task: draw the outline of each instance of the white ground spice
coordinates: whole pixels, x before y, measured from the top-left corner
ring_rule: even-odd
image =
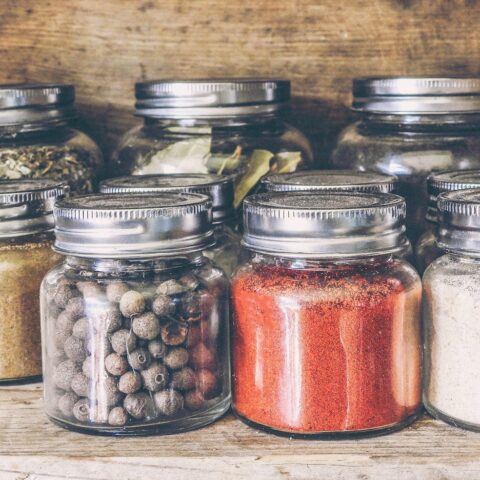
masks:
[[[425,311],[427,354],[427,380],[425,393],[427,404],[445,415],[457,420],[480,425],[480,262],[458,261],[449,256],[444,256],[433,264],[424,276],[425,298]]]

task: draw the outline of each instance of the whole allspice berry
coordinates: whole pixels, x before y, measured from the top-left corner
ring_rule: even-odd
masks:
[[[118,388],[122,393],[129,394],[135,393],[139,391],[142,385],[142,379],[139,373],[133,371],[129,371],[122,375],[119,380],[118,384]]]
[[[114,282],[107,285],[106,292],[107,298],[110,302],[119,303],[123,295],[129,291],[130,287],[126,283],[122,282]]]
[[[182,410],[184,405],[184,399],[182,394],[177,391],[172,389],[160,391],[154,394],[154,398],[155,404],[157,408],[162,415],[168,416],[172,416]]]
[[[58,408],[64,416],[69,417],[73,415],[73,410],[75,403],[80,399],[75,393],[71,392],[67,392],[58,398]]]
[[[111,344],[113,349],[117,354],[121,355],[125,355],[129,352],[132,352],[135,348],[137,344],[137,338],[135,334],[126,329],[122,329],[116,331],[111,338]]]
[[[55,385],[59,388],[67,391],[70,390],[72,380],[74,375],[80,371],[79,364],[78,364],[71,360],[65,360],[56,366],[53,376],[53,381]]]
[[[106,305],[100,305],[95,308],[89,309],[89,314],[91,313],[92,318],[92,322],[96,330],[101,333],[112,333],[120,329],[123,325],[123,321],[120,310],[116,305],[112,304],[108,304]]]
[[[205,399],[209,399],[214,398],[218,394],[217,390],[218,384],[217,378],[215,374],[209,370],[205,369],[201,369],[196,372],[197,379],[196,384],[197,389],[201,392]]]
[[[97,358],[104,358],[109,355],[112,351],[112,347],[106,335],[101,333],[97,333],[93,335],[88,337],[85,343],[86,350],[89,354],[93,355]]]
[[[142,370],[147,369],[151,362],[151,357],[149,353],[146,349],[142,348],[138,348],[127,355],[128,361],[131,367],[135,370]]]
[[[105,369],[111,374],[115,376],[120,376],[127,372],[128,368],[128,363],[126,358],[116,353],[110,353],[105,359]]]
[[[145,308],[145,299],[142,294],[134,290],[130,290],[122,295],[120,302],[120,310],[123,316],[129,317],[141,314]]]
[[[89,320],[85,317],[82,317],[77,320],[73,326],[72,332],[73,336],[74,336],[80,339],[84,340],[88,338],[92,332],[90,330],[90,324]]]
[[[82,365],[82,373],[88,378],[93,378],[95,375],[94,368],[93,357],[89,355],[85,359]]]
[[[159,295],[152,301],[152,309],[153,313],[159,317],[163,317],[172,315],[175,313],[176,307],[174,301],[167,295]]]
[[[85,397],[89,395],[89,380],[87,376],[82,373],[76,373],[73,377],[71,383],[71,387],[74,392],[80,397]]]
[[[162,389],[166,386],[168,382],[169,376],[167,368],[163,365],[159,363],[153,363],[148,369],[141,371],[141,375],[143,380],[144,387],[148,390],[152,392],[156,392]]]
[[[188,351],[184,348],[178,347],[176,348],[172,348],[164,358],[164,364],[169,368],[173,370],[180,369],[187,365],[189,358]]]
[[[166,354],[167,352],[167,348],[165,344],[160,340],[151,340],[148,344],[148,350],[153,359],[159,359],[163,358]]]
[[[192,348],[200,342],[202,338],[202,333],[201,328],[197,325],[190,325],[186,340],[186,345],[188,348]]]
[[[54,334],[54,340],[55,346],[63,351],[64,345],[66,341],[70,336],[71,332],[66,331],[62,330],[56,330]]]
[[[150,408],[151,400],[150,396],[143,392],[139,392],[141,393],[136,393],[127,395],[124,400],[123,406],[130,416],[131,416],[135,419],[142,419],[146,417]]]
[[[172,321],[161,327],[161,337],[164,343],[168,345],[175,346],[181,345],[186,339],[188,332],[188,325],[183,322]]]
[[[119,390],[119,386],[115,378],[110,376],[106,376],[108,377],[101,379],[96,386],[96,393],[98,400],[102,405],[104,407],[111,407],[116,405],[123,399],[123,394]]]
[[[204,398],[202,393],[198,390],[192,390],[185,393],[185,405],[188,409],[192,410],[196,410],[201,409],[205,402],[205,398]]]
[[[66,308],[68,301],[78,295],[74,287],[67,283],[59,282],[56,286],[53,291],[52,299],[57,306],[61,308]]]
[[[161,295],[170,295],[168,296],[177,295],[185,292],[189,289],[178,282],[174,279],[170,279],[160,283],[156,290],[156,294]]]
[[[188,289],[190,290],[194,290],[198,288],[200,286],[200,282],[199,281],[193,273],[188,273],[184,275],[179,279],[179,283],[180,283]]]
[[[76,419],[81,422],[85,422],[89,421],[90,417],[90,409],[89,400],[86,398],[82,398],[76,402],[73,408],[73,414]]]
[[[141,339],[147,340],[151,340],[158,336],[160,332],[160,324],[158,319],[153,312],[148,312],[134,318],[132,322],[132,329],[135,334]]]
[[[195,388],[196,382],[196,376],[194,371],[190,367],[186,367],[182,369],[174,372],[172,376],[171,382],[171,386],[176,389],[182,391],[186,391]]]
[[[126,410],[122,407],[114,407],[110,412],[108,418],[108,423],[112,426],[125,426],[128,421],[128,415]]]
[[[97,283],[93,281],[81,281],[77,283],[77,288],[87,300],[105,300],[105,294],[103,288]]]
[[[68,358],[76,362],[83,362],[86,357],[83,341],[80,339],[72,335],[67,338],[64,344],[64,351]]]
[[[85,315],[85,303],[82,297],[74,297],[68,301],[66,306],[65,311],[71,315],[74,320],[81,318]]]
[[[215,354],[203,343],[199,343],[190,350],[190,363],[196,368],[204,368],[215,369],[216,363]]]
[[[62,332],[68,333],[70,335],[73,329],[74,323],[75,325],[75,320],[74,316],[70,313],[64,310],[58,316],[56,320],[55,324],[57,331]]]

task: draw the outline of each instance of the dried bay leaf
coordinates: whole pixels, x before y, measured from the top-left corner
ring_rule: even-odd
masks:
[[[272,172],[281,174],[284,173],[291,173],[295,171],[302,159],[301,152],[280,152],[275,155],[274,160],[274,165],[272,168]]]

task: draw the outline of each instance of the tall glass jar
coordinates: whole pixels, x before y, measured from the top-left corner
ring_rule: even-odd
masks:
[[[136,94],[136,115],[144,118],[144,124],[126,133],[112,155],[111,170],[120,175],[130,175],[187,173],[233,174],[237,177],[234,203],[237,208],[246,195],[253,190],[263,176],[269,172],[288,173],[311,164],[312,152],[309,143],[303,134],[283,121],[282,114],[290,101],[290,82],[286,80],[248,79],[213,79],[209,80],[162,80],[137,83],[135,88]]]
[[[233,177],[208,174],[173,174],[169,175],[148,175],[125,177],[119,177],[107,180],[101,183],[100,189],[101,193],[119,194],[132,193],[190,192],[208,195],[212,201],[212,221],[214,230],[215,244],[204,251],[205,255],[210,258],[230,276],[238,263],[240,252],[240,240],[237,230],[237,217],[233,204],[234,192]]]
[[[478,357],[480,334],[480,326],[478,315],[480,308],[480,189],[443,193],[438,196],[438,245],[447,253],[430,264],[423,277],[425,296],[424,322],[425,330],[425,367],[424,404],[429,413],[435,417],[453,425],[472,430],[480,431],[480,412],[478,407],[480,400],[480,385],[478,381]]]
[[[42,284],[41,295],[44,372],[44,403],[48,417],[54,422],[68,429],[89,433],[120,435],[138,435],[152,433],[173,433],[200,427],[217,419],[229,409],[230,397],[228,282],[223,272],[201,253],[213,242],[210,199],[203,195],[184,193],[159,195],[99,195],[81,196],[57,204],[55,211],[55,250],[67,256],[63,265],[49,271]]]
[[[372,170],[395,175],[399,178],[399,193],[407,199],[408,214],[407,219],[408,234],[413,244],[428,227],[425,218],[428,200],[425,183],[426,177],[433,171],[480,168],[480,78],[388,78],[360,78],[353,81],[353,107],[360,115],[359,121],[347,127],[341,134],[332,157],[332,168],[352,168],[364,171]]]
[[[437,258],[445,253],[437,246],[437,198],[440,193],[444,192],[476,188],[480,188],[480,170],[456,170],[431,174],[427,179],[427,189],[429,197],[428,207],[426,217],[428,224],[428,228],[420,238],[415,248],[416,266],[420,274]]]
[[[415,270],[406,262],[396,256],[408,247],[404,225],[405,201],[393,194],[332,192],[328,193],[266,193],[247,198],[244,204],[244,243],[251,257],[239,267],[232,280],[233,323],[232,342],[234,412],[247,423],[262,429],[291,436],[338,436],[386,433],[403,427],[416,417],[421,406],[421,349],[420,324],[421,282]]]
[[[70,122],[75,118],[74,101],[75,91],[72,85],[31,84],[33,85],[0,85],[0,179],[45,178],[68,182],[72,192],[88,192],[94,189],[103,166],[102,154],[96,144],[86,135],[70,126]]]
[[[66,185],[50,180],[13,180],[0,182],[0,359],[0,384],[14,382],[36,381],[40,379],[42,371],[41,356],[39,291],[41,282],[46,272],[61,260],[52,250],[53,204],[55,199],[66,194],[68,190]]]

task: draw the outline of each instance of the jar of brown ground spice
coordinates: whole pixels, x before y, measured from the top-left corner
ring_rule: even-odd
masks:
[[[42,373],[40,330],[39,291],[42,279],[46,272],[60,261],[60,257],[52,251],[53,207],[55,199],[65,195],[68,189],[67,185],[51,180],[15,180],[13,181],[0,181],[0,360],[0,384],[21,381],[33,381],[38,379]]]

